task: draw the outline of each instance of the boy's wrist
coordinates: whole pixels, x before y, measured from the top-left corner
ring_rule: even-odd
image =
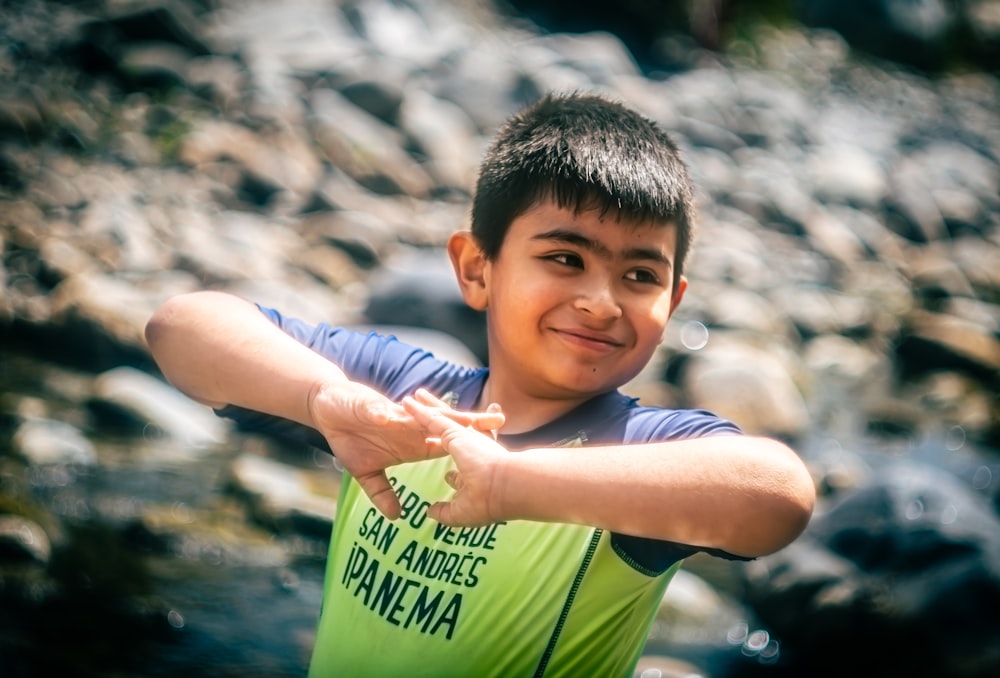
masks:
[[[311,383],[306,391],[305,412],[307,419],[304,423],[315,428],[318,422],[318,418],[316,414],[316,402],[319,397],[320,392],[323,388],[325,384],[322,380],[317,380]]]
[[[506,453],[497,464],[494,471],[493,498],[491,505],[491,512],[495,521],[536,518],[532,505],[533,486],[532,477],[532,457],[534,453],[531,449]]]
[[[303,423],[314,428],[319,428],[322,422],[329,419],[331,406],[335,405],[337,400],[334,391],[340,379],[332,379],[328,377],[315,379],[307,386],[305,398],[305,414],[307,418]]]

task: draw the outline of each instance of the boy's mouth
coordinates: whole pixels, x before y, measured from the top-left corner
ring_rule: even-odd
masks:
[[[593,350],[604,352],[608,352],[623,346],[624,344],[608,334],[582,329],[556,329],[555,332],[562,338],[569,343]]]

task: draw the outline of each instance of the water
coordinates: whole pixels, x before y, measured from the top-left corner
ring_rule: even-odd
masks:
[[[277,534],[254,522],[245,504],[225,490],[227,463],[239,451],[240,441],[216,450],[193,450],[156,436],[130,433],[99,423],[86,405],[87,375],[6,353],[0,369],[0,511],[7,503],[44,525],[53,544],[48,566],[28,566],[0,555],[0,675],[11,678],[52,673],[77,676],[304,676],[320,604],[327,543],[319,539]],[[22,412],[38,410],[41,402],[49,418],[75,423],[94,444],[98,462],[93,465],[29,465],[10,454],[12,437]]]

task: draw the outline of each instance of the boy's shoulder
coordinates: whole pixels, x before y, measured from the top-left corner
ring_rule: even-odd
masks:
[[[675,409],[642,405],[637,398],[615,391],[595,397],[554,421],[528,434],[502,436],[505,443],[515,447],[544,443],[577,444],[623,444],[653,442],[725,434],[742,434],[741,429],[732,422],[706,410],[698,409]]]
[[[640,405],[635,399],[632,405],[625,413],[635,436],[649,441],[698,437],[721,434],[742,434],[742,430],[733,422],[705,409],[689,408],[671,408]]]

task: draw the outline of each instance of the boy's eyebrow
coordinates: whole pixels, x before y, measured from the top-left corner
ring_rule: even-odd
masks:
[[[568,229],[557,228],[532,236],[532,240],[546,240],[562,242],[580,247],[606,258],[612,258],[612,252],[604,244]],[[640,247],[627,249],[622,252],[623,258],[631,260],[649,260],[669,266],[673,265],[670,261],[661,251],[654,248],[644,248]]]

